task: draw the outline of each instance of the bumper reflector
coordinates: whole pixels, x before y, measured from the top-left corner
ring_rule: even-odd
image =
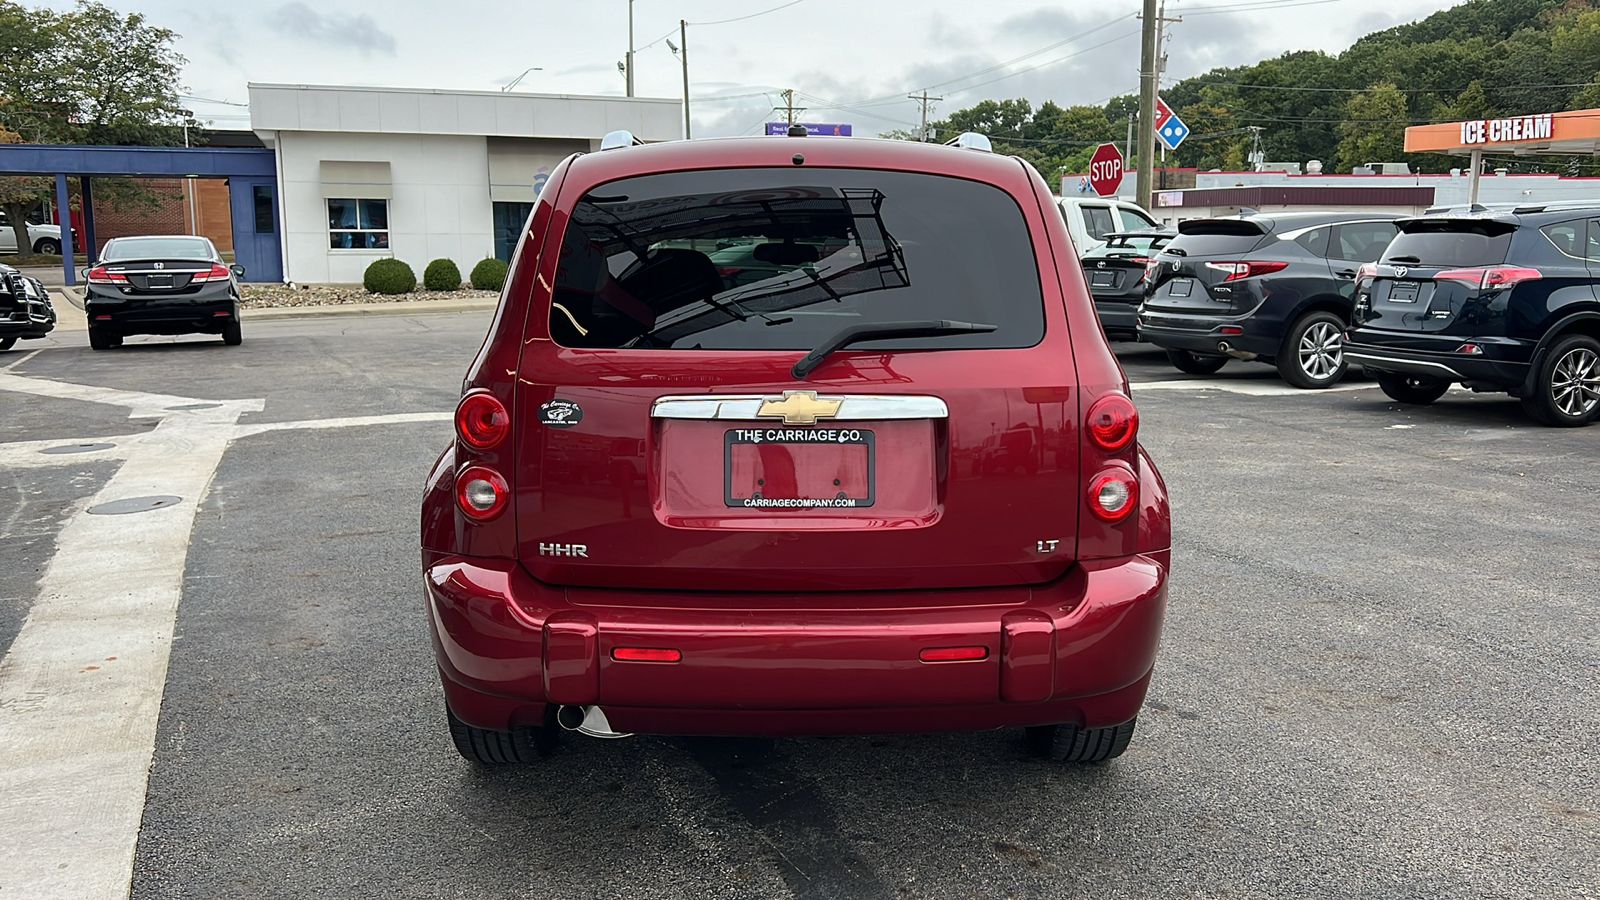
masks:
[[[1225,335],[1242,335],[1242,327],[1236,326],[1224,326],[1219,329],[1219,333]]]
[[[986,659],[988,654],[988,648],[984,646],[970,646],[963,647],[927,648],[922,650],[919,655],[920,661],[927,662],[975,661]]]
[[[619,648],[612,649],[611,655],[614,660],[621,661],[668,662],[679,662],[682,658],[681,651],[675,649],[653,648]]]

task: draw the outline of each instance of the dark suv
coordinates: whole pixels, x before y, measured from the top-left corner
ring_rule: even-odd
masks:
[[[1432,403],[1458,382],[1475,391],[1505,392],[1520,398],[1527,413],[1538,422],[1553,426],[1582,426],[1600,415],[1600,206],[1554,208],[1533,206],[1493,212],[1480,207],[1474,214],[1432,216],[1400,221],[1400,232],[1376,264],[1362,269],[1353,328],[1346,341],[1346,355],[1377,375],[1381,387],[1393,399],[1408,403]]]
[[[1354,305],[1355,278],[1361,264],[1374,261],[1396,232],[1393,216],[1369,213],[1307,212],[1192,220],[1179,223],[1179,234],[1152,259],[1138,320],[1141,338],[1166,349],[1170,361],[1180,370],[1194,374],[1213,374],[1231,358],[1274,364],[1286,382],[1300,388],[1323,388],[1338,382],[1347,368],[1340,344]]]
[[[895,141],[790,137],[673,142],[643,146],[613,134],[598,152],[571,157],[553,171],[521,236],[489,335],[466,375],[452,440],[430,473],[421,512],[422,577],[452,735],[459,753],[479,763],[528,761],[565,729],[612,739],[634,733],[775,735],[1026,728],[1035,747],[1059,759],[1094,762],[1122,753],[1149,682],[1165,606],[1171,535],[1164,486],[1137,439],[1137,415],[1076,266],[1072,245],[1046,185],[1029,164],[978,149]],[[745,243],[758,278],[715,254]]]

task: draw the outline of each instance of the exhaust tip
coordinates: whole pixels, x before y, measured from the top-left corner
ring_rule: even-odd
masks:
[[[1223,341],[1218,344],[1217,350],[1225,354],[1228,353],[1231,349],[1230,345],[1225,341]]]
[[[631,733],[614,732],[601,708],[597,706],[578,706],[564,705],[558,708],[556,716],[557,722],[563,729],[580,733],[590,737],[605,739],[617,739],[631,737]]]
[[[562,706],[557,709],[556,721],[564,730],[575,731],[582,725],[584,718],[584,708],[577,706]]]

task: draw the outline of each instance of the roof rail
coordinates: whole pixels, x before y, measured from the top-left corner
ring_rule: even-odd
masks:
[[[949,141],[945,142],[945,146],[950,146],[987,152],[993,152],[992,144],[989,138],[984,135],[974,132],[966,132]]]
[[[623,129],[609,132],[602,138],[599,149],[604,151],[641,145],[645,143],[627,130]]]

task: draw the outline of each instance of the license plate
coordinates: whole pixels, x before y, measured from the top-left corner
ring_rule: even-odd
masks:
[[[1104,272],[1096,271],[1091,274],[1091,287],[1110,287],[1114,285],[1116,280],[1116,272]]]
[[[1190,296],[1193,284],[1192,279],[1182,278],[1184,279],[1174,279],[1168,283],[1168,292],[1170,296],[1177,297],[1186,297]]]
[[[1390,301],[1400,303],[1415,303],[1418,299],[1418,285],[1414,283],[1396,283],[1391,287]]]
[[[874,505],[875,439],[872,430],[847,428],[756,428],[729,429],[725,433],[725,503],[728,507],[777,510],[796,509],[860,508]]]
[[[163,288],[171,288],[173,285],[173,276],[170,274],[152,274],[146,276],[146,287],[150,289]]]

